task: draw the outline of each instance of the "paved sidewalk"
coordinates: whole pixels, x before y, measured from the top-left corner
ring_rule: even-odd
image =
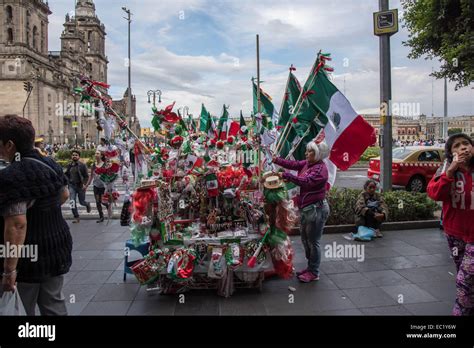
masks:
[[[114,220],[108,225],[82,220],[80,224],[70,224],[74,242],[73,265],[65,280],[64,293],[68,301],[74,298],[75,303],[68,303],[69,315],[82,315],[450,315],[455,296],[455,268],[450,256],[446,241],[441,231],[432,229],[385,232],[385,238],[367,243],[358,243],[345,240],[340,234],[324,235],[322,243],[323,259],[321,267],[322,274],[320,281],[307,284],[299,283],[296,279],[284,280],[278,278],[265,280],[262,294],[253,289],[238,289],[230,299],[220,298],[214,291],[196,290],[185,293],[185,304],[180,303],[177,295],[160,295],[155,292],[147,292],[145,287],[140,287],[133,275],[128,275],[127,282],[123,283],[123,268],[124,242],[130,237],[128,228],[120,226],[119,221]],[[356,244],[364,246],[364,262],[353,259],[328,259],[324,257],[326,244],[332,246],[334,241],[339,245]],[[292,237],[296,254],[295,267],[300,270],[305,264],[300,237]],[[290,295],[294,295],[294,303],[289,303]],[[288,286],[294,287],[296,291],[290,292]]]

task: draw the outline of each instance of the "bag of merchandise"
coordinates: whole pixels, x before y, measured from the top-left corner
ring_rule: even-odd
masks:
[[[208,271],[208,277],[210,278],[217,279],[221,279],[224,275],[227,269],[226,265],[227,266],[222,247],[214,247],[212,251],[211,259]]]

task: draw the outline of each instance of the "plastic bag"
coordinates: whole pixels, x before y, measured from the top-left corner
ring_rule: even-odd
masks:
[[[0,300],[0,316],[26,316],[26,313],[23,304],[17,290],[13,292],[6,292],[8,291],[3,292],[3,296]]]
[[[357,234],[353,234],[353,236],[354,240],[365,241],[369,241],[375,238],[375,230],[371,228],[364,226],[360,226],[359,225]]]

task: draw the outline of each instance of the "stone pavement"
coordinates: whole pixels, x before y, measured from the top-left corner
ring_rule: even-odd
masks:
[[[64,293],[68,301],[74,298],[75,303],[68,303],[69,315],[450,315],[455,296],[455,268],[450,256],[446,241],[441,231],[432,229],[385,232],[385,237],[369,243],[360,243],[345,240],[341,234],[324,235],[322,242],[323,257],[320,281],[303,285],[294,278],[287,280],[269,279],[264,282],[262,294],[255,289],[237,289],[233,296],[227,299],[217,296],[214,290],[195,290],[185,293],[185,304],[180,303],[177,295],[160,295],[155,292],[147,292],[145,287],[140,287],[133,275],[127,275],[127,283],[123,282],[123,269],[124,243],[129,237],[128,228],[120,226],[119,221],[113,220],[107,225],[84,220],[78,225],[69,222],[74,241],[73,262],[71,270],[65,277]],[[353,259],[334,259],[325,257],[325,245],[333,246],[333,242],[342,245],[355,244],[364,246],[363,263]],[[305,265],[301,242],[298,236],[292,238],[296,256],[295,267],[301,270]],[[294,303],[290,303],[290,295],[294,295]],[[296,288],[294,292],[289,291],[289,286]],[[132,251],[130,259],[136,255]]]

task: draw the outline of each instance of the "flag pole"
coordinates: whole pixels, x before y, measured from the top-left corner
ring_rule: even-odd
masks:
[[[287,134],[284,138],[284,135],[287,131],[288,128],[293,126],[291,121],[286,124],[286,125],[284,130],[280,137],[275,149],[277,155],[281,150],[282,144],[283,146],[283,141],[281,141],[281,139],[285,139],[289,136]],[[313,65],[308,80],[311,79],[309,84],[310,86],[313,82],[317,74],[314,74],[314,71],[317,66],[321,52],[321,50],[318,51],[317,57],[314,64]],[[295,104],[294,109],[295,110],[297,105],[299,103],[304,92],[304,85],[301,90],[300,94]],[[300,104],[297,111],[293,113],[293,114],[297,115],[302,105],[302,100]]]
[[[260,87],[260,66],[259,39],[259,34],[257,34],[256,37],[256,42],[257,74],[257,113],[261,113],[261,108]],[[261,142],[260,134],[257,133],[258,153],[258,161],[259,183],[259,191],[263,190],[262,189],[261,184],[262,173],[261,166],[261,151],[260,140]]]

